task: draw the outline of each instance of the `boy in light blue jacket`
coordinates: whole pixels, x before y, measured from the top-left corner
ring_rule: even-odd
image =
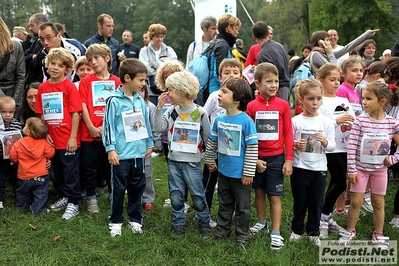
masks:
[[[109,97],[106,101],[106,108],[104,116],[102,135],[103,141],[112,170],[111,184],[112,188],[111,203],[112,213],[109,219],[109,228],[112,237],[121,235],[121,229],[123,221],[123,205],[125,190],[127,190],[128,196],[127,212],[129,216],[129,225],[134,233],[142,233],[141,198],[146,185],[144,168],[145,164],[145,159],[150,157],[154,147],[149,119],[145,102],[139,92],[145,84],[147,70],[144,64],[136,59],[127,59],[120,64],[119,74],[122,84],[117,90],[116,95]]]

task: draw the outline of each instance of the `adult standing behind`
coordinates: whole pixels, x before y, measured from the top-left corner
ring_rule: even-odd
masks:
[[[247,67],[248,65],[252,65],[254,66],[258,65],[257,58],[261,49],[261,47],[259,44],[255,44],[251,46],[248,52],[247,58],[244,66]],[[268,25],[268,36],[269,40],[272,40],[273,38],[273,29],[272,27]]]
[[[22,42],[26,40],[28,35],[28,33],[24,27],[19,26],[15,26],[13,29],[13,35],[12,39],[18,41]]]
[[[41,82],[43,81],[42,64],[42,58],[37,58],[37,54],[41,52],[43,48],[42,44],[39,41],[38,36],[39,26],[44,23],[48,21],[47,16],[41,13],[37,13],[32,15],[29,19],[28,31],[30,32],[31,37],[30,41],[32,41],[29,47],[25,52],[26,76],[25,85],[29,84],[35,81]]]
[[[37,57],[42,59],[42,63],[41,68],[43,72],[43,82],[47,80],[50,76],[44,64],[45,58],[52,48],[58,48],[62,47],[72,53],[75,61],[86,53],[86,49],[81,43],[76,40],[72,39],[67,39],[63,38],[54,23],[49,22],[45,22],[39,26],[39,40],[42,44],[44,48],[43,48],[41,52],[37,54]],[[68,74],[67,79],[74,81],[75,75],[75,70],[74,70]]]
[[[167,32],[167,28],[160,24],[151,24],[148,30],[148,33],[151,40],[147,47],[143,47],[140,52],[139,57],[140,61],[144,63],[148,70],[147,77],[148,90],[151,102],[157,105],[158,97],[162,91],[158,89],[155,83],[155,78],[156,72],[160,65],[164,62],[168,60],[177,60],[177,56],[173,48],[163,43],[165,37]]]
[[[199,55],[203,52],[205,51],[205,49],[209,47],[211,41],[215,38],[217,31],[217,27],[216,25],[217,21],[215,17],[211,16],[206,16],[201,20],[200,25],[201,28],[203,32],[203,34],[201,38],[201,42],[199,42],[193,41],[189,46],[187,51],[186,68],[188,71],[188,67],[191,60]]]
[[[140,47],[134,44],[132,44],[133,36],[133,32],[129,30],[125,29],[123,32],[122,36],[122,40],[123,42],[120,46],[120,51],[121,49],[120,55],[118,55],[120,61],[122,61],[128,58],[137,58],[138,60],[140,49]]]
[[[245,66],[246,59],[248,55],[247,54],[244,50],[244,43],[242,39],[236,39],[236,43],[235,44],[236,48],[232,50],[233,57],[240,61],[241,65],[243,70],[245,68],[244,64]]]
[[[97,19],[97,26],[98,30],[97,34],[90,38],[85,41],[84,44],[87,48],[92,44],[97,43],[101,44],[105,43],[111,49],[112,57],[112,68],[110,69],[110,73],[118,76],[119,63],[120,63],[119,59],[117,55],[121,51],[119,47],[119,42],[115,39],[112,36],[114,28],[114,20],[110,15],[106,14],[100,14]]]
[[[144,47],[147,47],[148,45],[151,41],[151,39],[150,39],[148,31],[145,31],[143,34],[143,41]]]
[[[35,110],[36,100],[38,92],[38,89],[41,84],[40,82],[34,82],[30,84],[29,84],[26,89],[23,95],[21,107],[19,113],[19,122],[24,126],[28,118],[33,117],[37,117]]]
[[[369,39],[365,41],[359,46],[358,53],[359,55],[362,59],[365,64],[366,67],[371,66],[369,65],[375,61],[375,56],[374,58],[377,48],[377,46],[375,41],[371,39]]]
[[[0,39],[0,97],[5,95],[10,96],[14,99],[17,106],[20,106],[21,102],[22,95],[24,90],[25,74],[26,68],[25,69],[24,52],[21,43],[18,41],[14,41],[11,39],[11,35],[7,25],[0,16],[0,36],[2,36]]]
[[[341,49],[345,47],[341,45],[338,45],[339,36],[337,31],[335,29],[331,29],[327,32],[329,35],[329,40],[332,47],[332,50],[333,52],[341,50]],[[337,63],[338,67],[342,62],[349,58],[349,53],[345,53],[344,55],[338,58],[337,59]]]
[[[258,64],[265,62],[271,63],[277,67],[279,75],[279,88],[277,92],[277,97],[284,99],[288,102],[290,93],[289,92],[289,74],[287,53],[284,47],[279,43],[274,41],[267,36],[269,35],[267,23],[264,21],[258,21],[253,25],[252,30],[252,35],[256,42],[261,46],[261,50],[258,56],[257,60]]]

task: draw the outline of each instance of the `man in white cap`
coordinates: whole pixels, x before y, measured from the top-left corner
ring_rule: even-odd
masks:
[[[18,41],[22,42],[25,41],[28,35],[28,33],[24,27],[20,26],[15,26],[13,29],[13,35],[12,39]]]

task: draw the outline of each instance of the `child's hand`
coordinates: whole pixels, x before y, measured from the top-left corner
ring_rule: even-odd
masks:
[[[242,176],[242,185],[251,185],[253,182],[253,177],[246,176]]]
[[[289,177],[292,173],[292,161],[290,160],[286,160],[286,161],[283,166],[282,171],[282,172],[284,176],[285,177]]]
[[[145,159],[146,157],[146,159],[150,157],[154,149],[155,148],[148,148],[146,152]]]
[[[119,157],[115,150],[111,151],[109,151],[108,154],[108,159],[110,164],[116,166],[120,165],[119,164]]]
[[[217,166],[215,162],[212,164],[207,164],[208,168],[209,171],[212,172],[216,171],[217,170]]]
[[[320,142],[324,148],[326,148],[328,144],[328,143],[325,137],[322,133],[315,133],[315,136],[316,140]]]
[[[342,114],[344,115],[341,115],[336,118],[336,123],[338,124],[347,123],[351,123],[355,120],[354,119],[351,115],[347,114]]]
[[[306,147],[306,141],[303,139],[299,140],[298,140],[295,145],[297,149],[301,151],[305,151]]]
[[[47,159],[46,162],[46,169],[50,169],[50,168],[52,164],[50,159]]]
[[[78,147],[77,146],[77,142],[75,138],[70,138],[68,141],[66,149],[69,152],[74,152],[76,151]]]
[[[389,168],[391,165],[390,158],[389,160],[390,156],[388,155],[384,160],[384,165]]]
[[[89,128],[89,130],[91,137],[96,138],[102,137],[101,136],[101,130],[99,128],[92,126],[94,127]]]
[[[157,109],[162,109],[162,108],[168,99],[169,97],[169,92],[165,92],[160,95],[158,100]]]
[[[359,181],[358,180],[357,174],[348,174],[347,177],[349,181],[353,184],[355,184]]]
[[[256,164],[257,170],[259,173],[263,173],[266,169],[267,168],[266,163],[265,161],[258,159],[257,162],[257,166]]]
[[[46,139],[49,144],[53,146],[54,146],[53,141],[50,135],[48,134],[47,133]]]

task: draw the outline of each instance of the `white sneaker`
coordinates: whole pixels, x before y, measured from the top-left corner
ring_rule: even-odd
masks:
[[[282,247],[284,246],[284,238],[280,235],[271,235],[271,243],[270,245],[271,249],[278,250]]]
[[[190,207],[188,203],[186,201],[184,204],[184,212],[186,215]]]
[[[162,206],[167,207],[171,207],[171,202],[170,198],[166,199],[165,198],[164,205]]]
[[[320,236],[318,236],[322,239],[324,239],[328,238],[329,223],[325,221],[321,220],[320,223]]]
[[[308,236],[309,241],[314,242],[315,245],[319,247],[321,244],[321,242],[319,236]]]
[[[79,213],[79,206],[72,203],[68,203],[68,204],[64,213],[62,216],[62,219],[69,220],[71,220],[76,217]]]
[[[87,208],[88,212],[93,213],[99,213],[100,209],[99,210],[98,202],[96,196],[91,196],[87,198]]]
[[[2,200],[1,202],[0,200],[0,209],[3,209],[4,207]]]
[[[153,152],[151,154],[152,159],[153,158],[158,157],[160,154],[161,153]]]
[[[129,222],[130,227],[131,225],[132,231],[133,233],[137,234],[141,234],[143,233],[142,229],[142,225],[138,223],[134,222]]]
[[[299,240],[302,239],[303,235],[299,235],[293,232],[292,232],[290,236],[290,242],[294,242]]]
[[[389,237],[387,237],[381,234],[377,234],[373,233],[371,242],[372,242],[373,245],[382,249],[383,250],[388,250],[389,248]]]
[[[254,226],[250,228],[250,231],[255,234],[256,233],[260,232],[261,230],[265,230],[267,233],[268,229],[267,223],[263,224],[259,222],[257,222]]]
[[[54,211],[58,211],[65,208],[66,206],[67,208],[68,202],[68,198],[64,197],[57,200],[57,201],[50,205],[50,208]]]
[[[364,200],[362,206],[362,208],[368,212],[373,213],[373,207],[371,203],[371,193],[365,193],[364,196]]]
[[[217,226],[217,224],[214,220],[210,219],[209,226],[212,228],[216,228]]]
[[[392,219],[389,223],[392,227],[397,228],[399,229],[399,218],[395,218],[396,217],[392,218]]]
[[[122,223],[109,223],[109,228],[111,236],[112,237],[121,236],[122,233],[121,229],[122,227]]]
[[[343,245],[343,246],[347,245],[354,239],[356,235],[356,231],[351,231],[345,230],[340,232],[341,237],[339,238],[338,243],[339,245]]]

